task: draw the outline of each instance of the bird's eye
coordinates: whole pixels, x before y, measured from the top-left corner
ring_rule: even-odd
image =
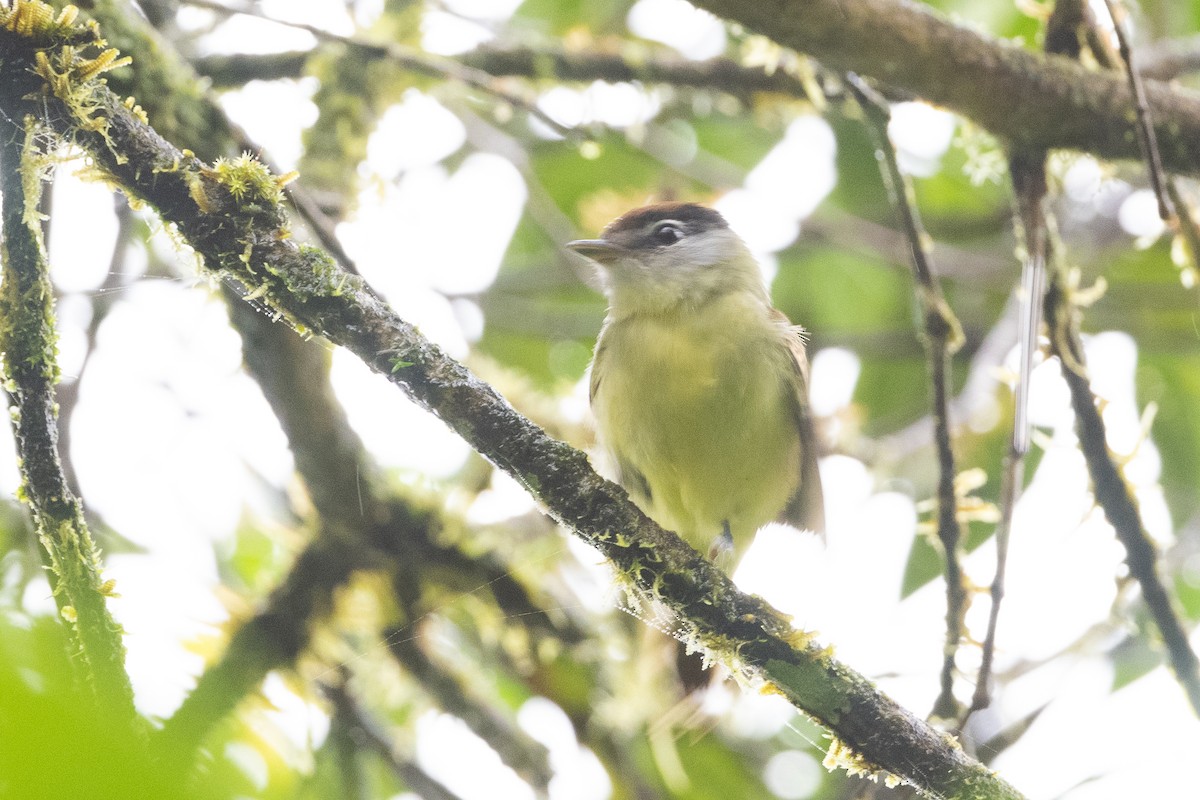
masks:
[[[661,245],[670,245],[675,243],[682,239],[684,235],[682,230],[678,224],[670,221],[658,223],[652,230],[651,235],[655,242]]]

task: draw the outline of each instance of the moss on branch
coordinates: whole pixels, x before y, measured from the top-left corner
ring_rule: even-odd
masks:
[[[106,608],[114,586],[102,578],[99,555],[83,517],[81,504],[69,489],[58,453],[57,406],[54,387],[59,377],[53,297],[38,211],[42,177],[50,156],[38,148],[47,135],[26,107],[24,80],[45,80],[46,89],[77,114],[78,125],[96,136],[103,136],[90,100],[98,74],[118,60],[115,53],[94,44],[96,55],[74,55],[67,68],[58,69],[46,54],[78,53],[79,43],[98,40],[93,28],[75,28],[70,11],[56,16],[45,7],[19,3],[0,13],[0,35],[26,43],[25,71],[0,79],[0,105],[5,119],[24,121],[0,136],[0,184],[3,190],[3,272],[0,278],[0,343],[5,393],[9,399],[22,476],[21,498],[30,506],[53,595],[67,629],[76,671],[90,691],[100,712],[113,722],[137,729],[131,684],[125,670],[122,630]],[[4,72],[14,69],[5,49]]]

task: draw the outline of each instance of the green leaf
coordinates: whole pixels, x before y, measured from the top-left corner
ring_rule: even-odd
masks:
[[[1200,353],[1169,355],[1142,351],[1140,356],[1136,379],[1139,407],[1152,402],[1159,406],[1150,435],[1162,458],[1162,471],[1160,479],[1173,519],[1178,526],[1195,517],[1200,508],[1200,495],[1196,492],[1200,484],[1200,427],[1196,423],[1197,410],[1200,406]]]

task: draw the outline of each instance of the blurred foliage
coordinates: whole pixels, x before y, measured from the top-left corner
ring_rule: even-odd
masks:
[[[262,696],[247,698],[207,736],[199,780],[161,769],[138,739],[108,729],[80,699],[55,620],[26,611],[25,589],[39,574],[26,521],[7,503],[0,505],[0,576],[0,797],[387,797],[406,790],[448,798],[415,767],[417,721],[456,703],[517,729],[517,714],[531,698],[548,697],[565,713],[570,731],[604,766],[615,798],[669,797],[696,800],[768,797],[763,768],[774,754],[801,748],[819,762],[823,734],[805,720],[795,720],[768,737],[749,735],[720,720],[680,734],[660,719],[676,706],[670,667],[640,661],[642,626],[624,615],[588,613],[584,572],[544,521],[525,516],[447,543],[445,532],[404,567],[426,570],[409,596],[393,591],[405,576],[360,577],[337,589],[331,618],[303,622],[313,641],[299,664],[273,674],[334,728],[311,750],[290,740]],[[652,117],[618,129],[587,122],[578,138],[557,138],[515,102],[561,84],[553,74],[497,77],[490,94],[449,77],[418,75],[350,42],[314,40],[301,78],[315,85],[316,122],[303,133],[302,180],[335,222],[354,211],[356,194],[372,181],[361,164],[379,117],[414,86],[466,118],[477,113],[517,144],[530,199],[491,286],[458,298],[479,309],[484,324],[471,357],[487,361],[515,406],[583,447],[589,433],[556,405],[582,382],[604,309],[603,298],[560,244],[651,198],[715,199],[736,189],[800,116],[822,114],[836,139],[836,186],[777,257],[775,304],[810,331],[810,355],[834,346],[852,351],[862,369],[830,449],[862,459],[879,488],[897,488],[918,501],[932,496],[937,476],[927,421],[928,383],[904,241],[898,235],[871,143],[854,110],[836,96],[822,109],[801,98],[749,94],[726,87],[637,86],[660,105]],[[1085,331],[1124,330],[1138,343],[1137,406],[1157,408],[1149,434],[1161,457],[1161,482],[1179,541],[1163,560],[1187,617],[1200,620],[1200,524],[1200,367],[1197,290],[1184,288],[1167,238],[1137,243],[1118,226],[1115,202],[1099,207],[1057,193],[1055,205],[1065,260],[1081,270],[1084,286],[1103,277],[1108,291],[1084,316]],[[996,375],[1006,352],[980,355],[985,342],[1000,326],[1019,271],[1004,156],[997,143],[960,121],[954,142],[914,184],[949,299],[967,335],[952,364],[956,393],[976,374]],[[445,14],[486,29],[496,45],[616,53],[634,62],[680,54],[628,32],[629,0],[525,0],[508,19],[476,18],[434,0],[385,3],[379,16],[355,4],[361,37],[419,49],[429,16]],[[311,534],[311,507],[277,489],[288,511],[247,510],[236,532],[217,546],[223,601],[234,618],[226,628],[189,643],[212,662],[237,626],[266,602]],[[985,397],[963,398],[958,466],[985,470],[980,500],[999,502],[999,466],[1007,448],[1012,402],[1007,388],[995,379]],[[151,84],[113,85],[132,93],[169,138],[190,126],[216,137],[199,82],[184,96],[155,70]],[[993,34],[1039,49],[1042,26],[1034,4],[936,0],[930,5]],[[1118,688],[1161,663],[1153,630],[1137,618],[1132,625],[1096,620],[1121,640],[1109,652]],[[223,15],[194,7],[191,24],[158,13],[164,40],[195,59],[220,49]],[[1144,43],[1200,28],[1200,2],[1143,1]],[[422,479],[457,513],[492,485],[491,467],[475,460],[450,480]],[[901,589],[906,597],[941,576],[943,555],[929,537],[914,535]],[[444,577],[486,553],[517,576],[509,585],[470,576]],[[1144,183],[1140,165],[1100,165],[1109,189],[1124,196]],[[842,798],[861,787],[840,772],[823,773],[810,798]],[[359,699],[361,718],[334,715],[321,687],[337,683]],[[409,639],[449,683],[423,680],[398,653]],[[747,32],[729,26],[726,58],[748,62],[755,43]],[[122,30],[119,43],[140,65],[175,56],[142,48]],[[994,524],[975,520],[967,527],[967,550],[990,543]],[[535,741],[508,761],[528,779],[539,746]],[[1052,180],[1057,190],[1078,156],[1055,155]],[[130,14],[126,3],[81,4],[99,14]],[[442,162],[451,171],[477,146],[469,141]],[[369,747],[368,729],[382,732],[388,753]],[[978,424],[970,403],[982,403],[995,412]],[[1039,469],[1040,451],[1034,450],[1026,475]],[[159,0],[168,13],[189,4]]]

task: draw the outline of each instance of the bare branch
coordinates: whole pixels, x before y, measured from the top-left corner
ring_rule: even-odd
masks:
[[[364,744],[377,755],[406,786],[427,800],[458,800],[458,796],[429,774],[415,762],[397,755],[378,721],[372,718],[361,706],[344,683],[326,685],[321,688],[334,706],[334,727],[342,727],[356,740],[356,744]]]
[[[1148,103],[1142,80],[1134,66],[1132,52],[1124,28],[1125,16],[1123,12],[1119,13],[1117,3],[1112,0],[1104,0],[1113,23],[1125,72],[1133,99],[1136,113],[1138,142],[1149,170],[1150,181],[1158,203],[1159,216],[1169,224],[1174,218],[1175,214],[1172,202],[1165,185],[1167,178],[1164,172]]]
[[[307,31],[322,41],[344,44],[393,61],[406,68],[422,74],[448,79],[476,89],[527,113],[564,137],[574,139],[580,136],[578,131],[562,124],[545,113],[529,98],[515,93],[500,84],[489,74],[452,59],[440,57],[392,43],[377,44],[352,37],[341,36],[316,26],[275,19],[248,8],[236,7],[212,0],[188,0],[190,5],[230,14],[243,14]]]
[[[950,357],[963,341],[961,328],[945,300],[933,271],[928,241],[916,208],[911,183],[901,171],[887,130],[890,117],[887,101],[856,75],[848,74],[848,85],[861,107],[876,144],[881,174],[908,239],[917,295],[924,319],[923,337],[931,381],[931,409],[939,471],[937,494],[937,533],[944,552],[947,601],[946,628],[940,693],[931,712],[942,719],[956,719],[960,710],[953,691],[957,650],[963,638],[970,597],[962,564],[962,537],[958,514],[958,499],[955,484],[956,472],[949,415]]]
[[[1127,82],[1117,74],[1090,71],[1069,59],[1032,52],[952,23],[925,5],[894,0],[782,0],[748,3],[737,0],[696,0],[696,5],[766,35],[781,44],[812,55],[828,68],[858,73],[958,112],[1019,147],[1079,149],[1108,158],[1139,158],[1133,132],[1134,105]],[[1156,110],[1155,128],[1165,168],[1174,172],[1200,174],[1200,98],[1191,92],[1150,81],[1145,86],[1148,103]]]
[[[1051,351],[1060,361],[1062,374],[1070,390],[1078,437],[1092,479],[1096,499],[1126,550],[1126,562],[1161,633],[1171,666],[1196,712],[1200,716],[1200,662],[1189,644],[1187,635],[1157,569],[1157,551],[1141,520],[1136,500],[1107,444],[1106,428],[1090,386],[1078,330],[1078,310],[1074,307],[1061,270],[1054,270],[1051,277],[1045,300],[1045,314],[1050,333]]]

